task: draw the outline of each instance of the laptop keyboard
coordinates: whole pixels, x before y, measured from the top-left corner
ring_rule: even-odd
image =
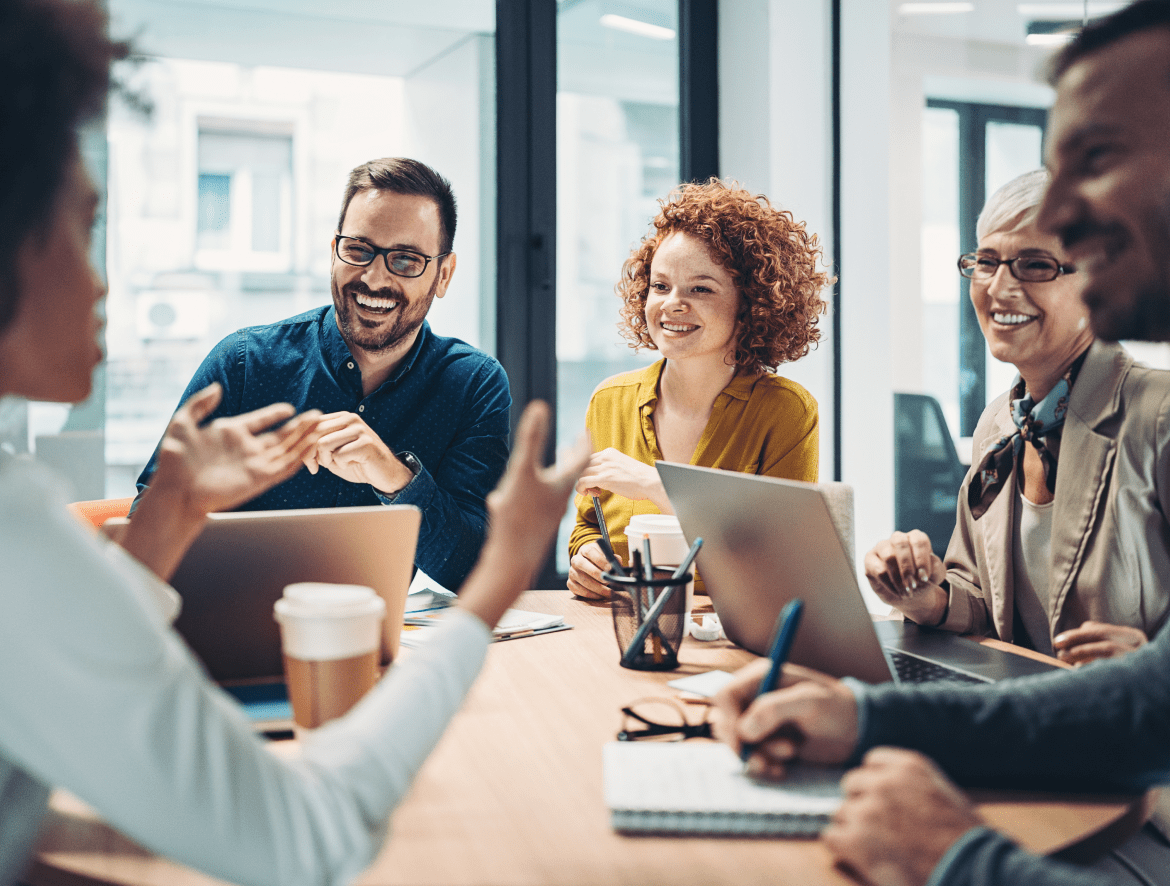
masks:
[[[887,649],[900,683],[950,682],[979,684],[989,682],[988,680],[949,668],[931,661],[896,650]]]

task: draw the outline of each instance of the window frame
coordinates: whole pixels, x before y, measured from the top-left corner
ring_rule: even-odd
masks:
[[[497,242],[496,353],[509,378],[513,403],[512,432],[526,402],[543,398],[553,410],[552,427],[556,427],[557,393],[556,312],[556,139],[548,134],[556,132],[557,58],[557,4],[542,0],[496,0],[497,165]],[[719,157],[717,0],[678,0],[680,177],[687,182],[719,175]],[[554,550],[535,580],[538,588],[564,587],[568,575],[556,571]],[[550,434],[546,457],[551,460],[556,443]]]

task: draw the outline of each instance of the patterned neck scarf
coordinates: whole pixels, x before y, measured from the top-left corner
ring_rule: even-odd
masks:
[[[1048,492],[1055,493],[1057,466],[1056,452],[1044,439],[1064,426],[1072,385],[1087,354],[1081,354],[1049,393],[1037,403],[1023,388],[1022,380],[1013,392],[1024,396],[1012,400],[1010,413],[1017,430],[1012,434],[1003,436],[983,459],[968,488],[968,502],[974,519],[980,519],[1006,483],[1015,466],[1020,465],[1025,442],[1032,444],[1040,456]]]

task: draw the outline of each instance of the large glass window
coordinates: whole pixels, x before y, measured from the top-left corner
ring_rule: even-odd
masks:
[[[115,71],[139,101],[112,101],[106,128],[108,167],[105,262],[108,278],[106,362],[92,401],[75,409],[31,403],[12,419],[45,455],[79,423],[88,436],[79,456],[56,465],[72,475],[78,498],[128,495],[198,363],[223,336],[243,326],[268,323],[329,302],[329,247],[349,169],[372,158],[405,154],[427,162],[451,180],[459,202],[458,270],[446,297],[433,306],[429,320],[436,330],[494,352],[495,244],[494,2],[481,0],[407,9],[398,4],[356,12],[309,3],[259,5],[236,0],[213,4],[176,4],[154,0],[110,0],[111,29],[133,37],[142,58]],[[105,479],[95,487],[78,482],[95,471]]]
[[[677,2],[669,0],[612,3],[602,0],[560,3],[558,20],[557,161],[557,390],[559,443],[569,443],[580,432],[589,398],[597,384],[611,375],[644,366],[656,359],[655,352],[634,353],[617,331],[619,301],[613,292],[624,260],[645,233],[661,199],[679,182],[679,157]],[[567,536],[574,512],[571,507],[557,544],[557,569],[567,571]]]

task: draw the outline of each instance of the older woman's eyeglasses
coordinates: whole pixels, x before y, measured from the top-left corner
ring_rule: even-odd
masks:
[[[958,258],[958,269],[964,277],[982,280],[990,280],[997,272],[1000,265],[1007,265],[1012,276],[1022,282],[1050,282],[1062,275],[1076,273],[1076,268],[1071,265],[1062,265],[1053,257],[1038,255],[1021,255],[1006,260],[982,253],[967,253]]]
[[[697,723],[693,721],[681,703],[670,697],[640,699],[620,709],[623,716],[621,728],[617,735],[619,741],[653,740],[658,741],[675,741],[699,737],[708,738],[712,736],[711,725],[706,718],[710,706],[704,706],[703,719]]]
[[[377,247],[355,238],[338,235],[335,242],[336,255],[343,262],[353,266],[364,267],[370,265],[380,254],[383,258],[387,269],[390,273],[400,277],[413,278],[421,276],[426,270],[430,262],[450,254],[449,252],[431,256],[424,255],[410,251]]]

